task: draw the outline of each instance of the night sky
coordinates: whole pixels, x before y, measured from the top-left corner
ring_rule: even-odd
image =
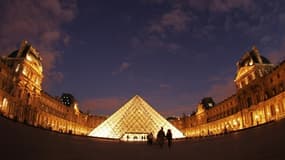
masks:
[[[0,0],[0,55],[6,55],[15,50],[23,39],[27,39],[34,47],[38,49],[43,58],[45,77],[43,85],[45,90],[53,96],[60,96],[62,92],[72,93],[78,101],[80,109],[99,115],[108,115],[114,112],[129,99],[136,94],[140,95],[156,109],[165,116],[188,114],[195,109],[197,105],[203,97],[212,96],[217,103],[236,92],[233,81],[236,71],[236,63],[242,55],[254,45],[259,49],[261,54],[267,57],[275,64],[285,59],[285,1],[281,0],[108,0],[41,0]]]

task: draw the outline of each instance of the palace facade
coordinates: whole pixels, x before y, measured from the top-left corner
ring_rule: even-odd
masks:
[[[176,119],[172,119],[171,122],[178,128],[188,137],[197,137],[221,134],[252,127],[281,119],[285,117],[285,61],[275,66],[269,60],[262,56],[260,54],[257,48],[253,47],[251,51],[245,53],[237,63],[237,72],[234,80],[236,87],[236,93],[216,105],[210,97],[204,98],[198,105],[196,111],[189,116],[184,116]]]
[[[100,116],[96,116],[83,113],[79,110],[77,101],[71,101],[73,97],[70,97],[70,94],[63,94],[61,99],[51,96],[42,90],[42,81],[44,76],[43,74],[42,59],[40,56],[38,51],[30,45],[27,41],[23,41],[19,49],[5,57],[1,57],[0,62],[0,114],[11,119],[21,122],[26,123],[30,125],[64,133],[67,133],[81,135],[86,135],[99,124],[106,119],[106,117]]]
[[[169,120],[176,128],[180,129],[186,137],[197,137],[221,134],[252,127],[281,119],[285,117],[285,60],[278,65],[274,65],[268,60],[260,54],[257,48],[253,47],[251,51],[245,53],[237,63],[237,72],[234,80],[236,87],[236,93],[221,102],[216,104],[211,97],[203,98],[201,102],[197,105],[197,110],[189,116],[184,116]],[[42,90],[43,71],[42,60],[37,50],[30,45],[27,41],[23,41],[19,49],[6,56],[0,58],[0,114],[8,118],[34,126],[43,128],[58,132],[81,135],[87,135],[100,124],[107,119],[106,117],[86,114],[80,111],[78,104],[75,99],[71,94],[65,93],[59,98],[51,96]]]

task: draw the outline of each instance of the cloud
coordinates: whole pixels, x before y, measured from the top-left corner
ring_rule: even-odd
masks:
[[[272,43],[272,36],[268,35],[263,36],[260,40],[260,43],[264,45],[268,45],[271,41]]]
[[[188,12],[184,11],[180,8],[175,8],[167,12],[160,17],[159,20],[156,20],[152,23],[150,25],[147,30],[151,33],[163,33],[168,31],[173,32],[179,32],[183,31],[187,29],[187,25],[191,20],[191,14]]]
[[[126,100],[125,98],[111,97],[108,97],[104,98],[92,98],[84,100],[83,101],[80,105],[80,109],[81,109],[84,111],[88,111],[92,113],[93,114],[105,114],[109,115],[111,114],[121,107]]]
[[[161,4],[168,3],[174,6],[181,6],[181,5],[189,7],[192,9],[201,10],[208,10],[214,12],[226,12],[236,8],[239,8],[247,10],[252,9],[250,8],[254,7],[254,0],[144,0],[144,2],[146,2],[156,4]]]
[[[55,80],[62,79],[63,75],[60,73],[55,71],[57,61],[61,56],[61,52],[59,49],[59,45],[67,45],[70,40],[70,36],[62,30],[62,25],[71,21],[75,18],[77,11],[77,6],[76,1],[72,0],[67,0],[63,1],[59,0],[41,0],[43,1],[31,0],[20,1],[16,0],[5,0],[0,2],[1,15],[0,20],[0,33],[1,55],[7,55],[11,52],[19,47],[18,43],[24,39],[28,40],[40,53],[43,58],[43,63],[45,78],[44,82],[44,86],[47,87]]]
[[[163,15],[161,21],[161,25],[165,27],[169,27],[173,28],[173,30],[178,32],[182,31],[186,29],[186,24],[191,20],[190,15],[178,8],[179,9],[175,9],[170,12]]]
[[[121,73],[125,71],[130,68],[131,64],[132,63],[126,62],[122,62],[119,67],[119,68],[112,72],[112,75],[116,75]]]
[[[167,0],[140,0],[144,3],[148,3],[147,4],[149,3],[160,4],[165,2]]]
[[[188,3],[189,7],[199,10],[209,10],[215,12],[226,12],[236,8],[240,8],[248,10],[249,9],[254,6],[254,0],[198,0],[200,1],[194,0],[186,0]]]
[[[185,115],[192,113],[194,111],[193,108],[193,107],[197,107],[194,105],[186,105],[182,106],[173,106],[175,107],[165,109],[161,111],[161,113],[164,117],[177,116],[182,116],[183,114],[187,114]]]
[[[127,62],[123,62],[120,67],[119,70],[119,72],[122,72],[128,69],[131,65],[131,64]]]
[[[134,55],[139,54],[152,54],[159,53],[156,51],[160,50],[162,50],[166,53],[170,53],[175,54],[181,47],[182,46],[174,42],[168,42],[156,35],[149,35],[146,33],[147,36],[141,37],[133,37],[130,42],[133,49],[134,49],[133,53]]]
[[[160,89],[170,89],[172,87],[168,84],[159,84]]]
[[[279,20],[281,24],[285,24],[285,13],[281,13],[280,15],[279,13]]]
[[[148,25],[145,26],[145,31],[144,35],[136,39],[136,46],[140,45],[142,49],[143,48],[156,49],[162,49],[167,50],[171,52],[176,52],[183,47],[175,42],[171,42],[170,38],[184,32],[191,31],[193,36],[194,37],[200,39],[214,39],[216,38],[212,33],[217,29],[215,25],[209,23],[199,27],[199,23],[195,24],[195,22],[199,16],[194,14],[196,14],[195,10],[207,10],[211,12],[228,12],[234,9],[239,8],[249,11],[248,10],[254,7],[254,0],[198,0],[200,1],[194,0],[144,0],[143,2],[150,4],[156,5],[163,6],[167,5],[169,9],[165,12],[159,15],[154,16]],[[232,21],[231,23],[230,16],[225,24],[225,28],[229,31]]]
[[[144,33],[137,36],[135,36],[130,40],[131,46],[136,50],[132,51],[136,54],[143,54],[147,53],[150,54],[154,53],[158,53],[158,50],[162,50],[167,53],[176,53],[182,47],[178,44],[170,40],[171,35],[175,35],[176,34],[187,30],[188,23],[192,22],[191,21],[191,16],[190,12],[186,12],[180,7],[172,6],[171,9],[153,18],[150,18],[148,25],[143,26],[143,30],[140,32]],[[163,1],[155,1],[155,3],[163,3]],[[152,2],[151,0],[147,3]]]
[[[216,103],[221,101],[235,93],[235,88],[234,81],[232,77],[220,78],[215,77],[211,79],[211,81],[215,81],[211,86],[207,92],[206,95],[207,96],[213,97]]]
[[[274,50],[270,52],[269,51],[268,58],[270,59],[271,63],[276,64],[280,63],[280,61],[284,61],[285,59],[285,40],[283,40],[283,42],[278,49]]]
[[[212,2],[210,6],[210,10],[217,11],[230,11],[231,9],[238,8],[249,9],[253,4],[253,0],[216,0],[212,1]]]

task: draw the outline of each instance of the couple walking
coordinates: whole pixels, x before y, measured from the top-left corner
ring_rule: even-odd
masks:
[[[166,136],[164,131],[162,126],[161,128],[157,134],[157,141],[161,148],[163,147],[165,138],[167,139],[168,143],[168,147],[170,148],[172,144],[172,134],[170,129],[168,129],[166,134]]]

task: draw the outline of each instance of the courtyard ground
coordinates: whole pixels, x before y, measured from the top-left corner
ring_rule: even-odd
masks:
[[[116,159],[125,160],[123,159],[142,160],[159,159],[163,160],[194,159],[204,160],[209,159],[213,160],[217,159],[222,160],[226,159],[237,160],[246,159],[251,160],[255,159],[272,160],[285,159],[285,120],[275,122],[261,126],[230,134],[212,137],[196,139],[191,139],[180,141],[175,141],[172,148],[168,149],[166,145],[162,149],[157,145],[148,146],[144,143],[134,143],[107,141],[89,137],[76,136],[61,134],[33,127],[6,119],[0,116],[0,155],[1,159],[26,159],[30,160],[34,159],[41,160],[79,160],[84,159],[93,160]]]

